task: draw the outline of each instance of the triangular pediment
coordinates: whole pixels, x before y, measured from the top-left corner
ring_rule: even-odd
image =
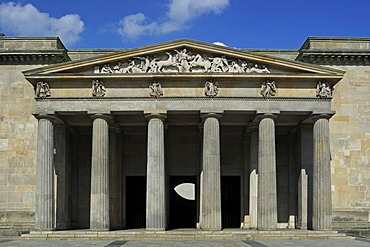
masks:
[[[273,57],[257,54],[248,51],[184,39],[135,49],[120,51],[112,54],[90,59],[62,63],[24,72],[26,78],[31,79],[35,76],[39,78],[66,75],[78,77],[87,75],[103,77],[110,76],[118,77],[139,76],[146,76],[149,74],[176,74],[185,76],[190,74],[199,75],[206,74],[225,75],[229,76],[231,75],[247,77],[259,75],[264,76],[294,76],[302,75],[326,78],[339,79],[345,74],[341,71],[304,63],[281,59]]]

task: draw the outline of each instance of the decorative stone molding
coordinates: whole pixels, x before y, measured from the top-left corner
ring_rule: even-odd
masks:
[[[72,60],[68,57],[68,56],[66,52],[59,52],[54,54],[44,53],[43,52],[37,53],[31,53],[21,52],[23,53],[15,52],[0,52],[0,64],[5,65],[23,65],[36,64],[40,65],[49,64],[55,64],[68,61]]]
[[[358,66],[369,65],[370,63],[370,53],[348,53],[346,54],[342,52],[332,53],[325,52],[325,51],[316,53],[301,51],[301,54],[296,58],[298,59],[295,60],[313,64],[326,65],[347,65]]]
[[[218,95],[218,82],[215,82],[211,80],[205,82],[205,86],[204,90],[205,96],[209,97],[213,97],[212,98]]]
[[[156,81],[152,82],[149,86],[150,92],[149,91],[149,96],[156,98],[161,97],[159,96],[163,96],[163,91],[161,85],[161,83]]]
[[[97,80],[93,80],[92,83],[92,96],[95,97],[104,97],[106,92],[106,91],[103,81]]]
[[[332,96],[334,89],[329,82],[325,81],[320,81],[317,83],[316,92],[316,97],[323,98],[332,98]]]
[[[229,58],[225,56],[212,56],[188,51],[185,48],[180,51],[174,50],[170,52],[165,52],[165,54],[157,54],[152,56],[136,57],[120,61],[115,64],[104,64],[102,67],[96,66],[93,73],[172,73],[270,73],[270,70],[264,65],[254,63],[241,59]]]
[[[276,95],[276,88],[275,81],[265,80],[261,85],[261,90],[260,94],[265,98],[268,98]]]
[[[51,97],[51,93],[50,88],[48,83],[43,81],[41,81],[36,84],[36,86],[35,93],[36,97],[41,98]]]

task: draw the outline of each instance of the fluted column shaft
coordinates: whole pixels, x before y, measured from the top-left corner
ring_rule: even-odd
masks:
[[[277,228],[277,198],[276,175],[276,166],[275,131],[274,115],[265,114],[261,116],[259,126],[258,170],[258,218],[257,222],[259,230],[273,230]]]
[[[203,170],[201,194],[201,203],[200,228],[204,230],[221,230],[222,226],[221,221],[221,182],[220,159],[220,130],[219,121],[220,115],[214,114],[208,114],[204,116],[203,139]]]
[[[258,163],[258,130],[257,126],[252,128],[251,127],[250,140],[250,180],[249,192],[250,190],[249,197],[249,206],[250,224],[250,228],[257,228],[257,221],[258,217],[257,213],[258,197],[257,193],[258,189],[258,175],[257,171]]]
[[[147,189],[146,212],[146,229],[151,230],[165,230],[166,226],[166,205],[165,180],[164,139],[164,122],[165,116],[160,114],[150,114],[146,116],[149,120],[148,127],[148,136],[147,159]]]
[[[38,116],[39,120],[38,125],[37,164],[36,169],[36,203],[35,224],[35,228],[39,230],[51,230],[55,228],[54,223],[54,219],[55,215],[54,210],[54,154],[53,150],[54,148],[54,131],[53,124],[49,116]]]
[[[91,178],[91,195],[90,218],[90,229],[101,230],[109,230],[110,226],[110,219],[109,214],[110,210],[109,203],[109,127],[108,125],[109,117],[101,114],[97,114],[92,117],[94,119],[93,124],[92,151]]]
[[[328,118],[330,117],[326,115],[322,115],[314,118],[315,121],[313,129],[313,219],[312,221],[314,230],[326,230],[332,228],[332,211],[331,188],[331,175],[330,160],[329,123]]]

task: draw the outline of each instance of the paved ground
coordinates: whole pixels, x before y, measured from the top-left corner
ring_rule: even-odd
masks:
[[[60,240],[56,241],[50,240],[43,241],[37,240],[0,240],[0,247],[6,246],[43,247],[49,247],[74,246],[81,247],[85,246],[118,247],[118,246],[127,247],[187,247],[197,246],[202,247],[290,247],[321,247],[325,246],[332,247],[370,247],[370,239],[358,239],[356,240],[288,240],[271,240],[265,241],[261,240],[257,241],[248,240],[244,241],[173,241],[118,241],[120,240],[112,241],[94,241],[72,240]]]

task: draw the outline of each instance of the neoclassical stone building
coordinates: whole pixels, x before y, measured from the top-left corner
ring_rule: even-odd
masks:
[[[0,37],[0,201],[1,227],[21,230],[84,229],[104,230],[145,228],[149,230],[162,230],[184,228],[196,228],[204,230],[218,230],[232,228],[267,230],[287,228],[323,230],[368,226],[370,207],[370,111],[370,58],[369,39],[343,38],[308,38],[300,50],[253,50],[229,48],[185,39],[128,50],[67,50],[58,38],[24,38]]]

